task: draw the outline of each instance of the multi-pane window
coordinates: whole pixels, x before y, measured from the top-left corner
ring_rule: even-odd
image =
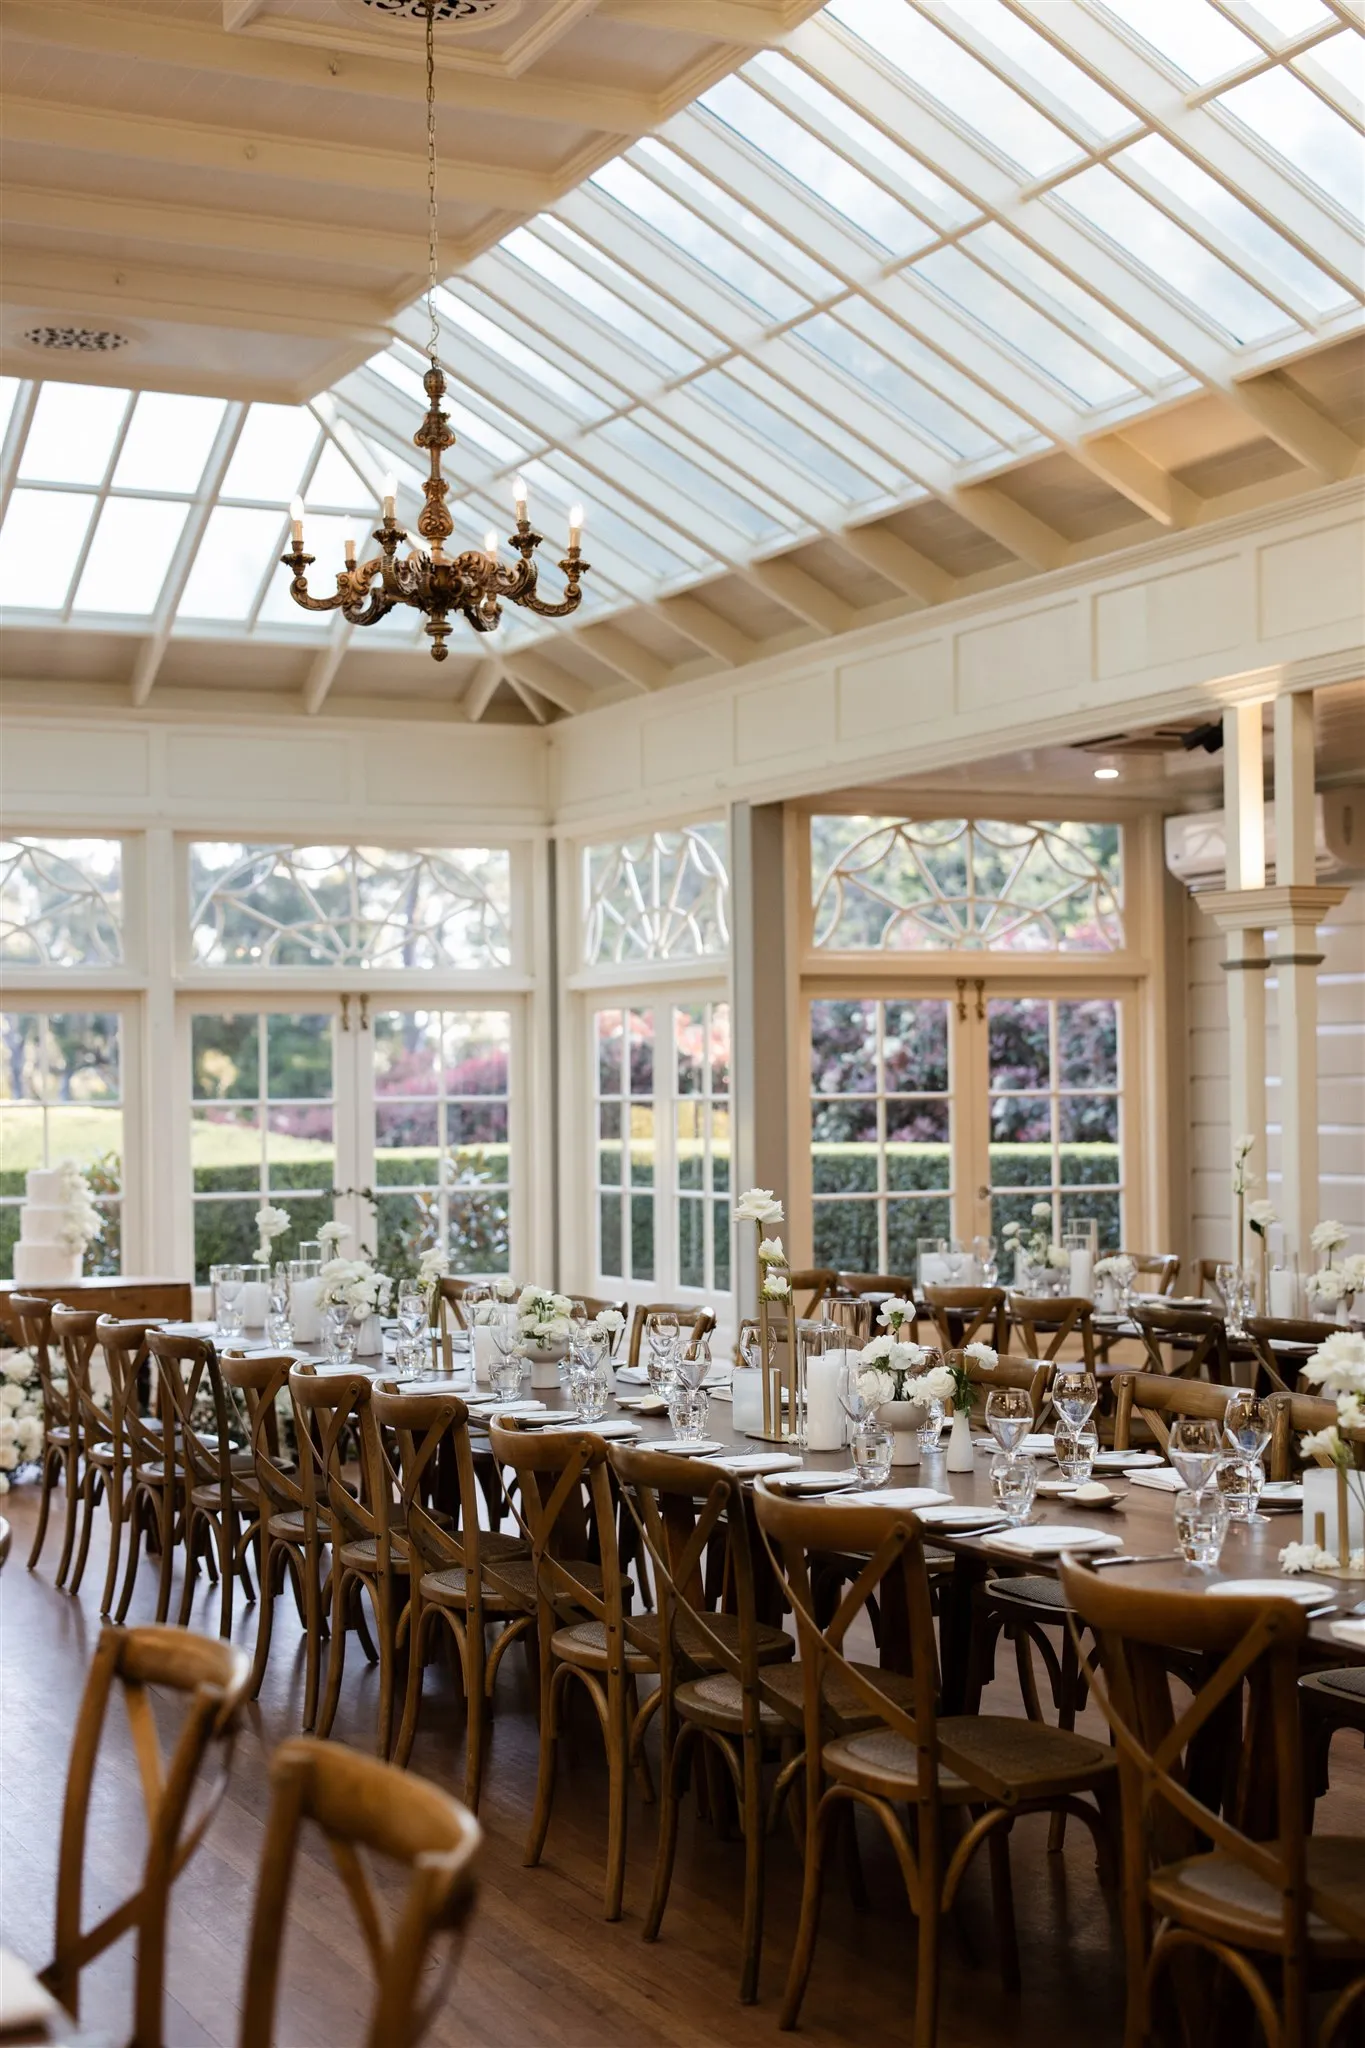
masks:
[[[940,998],[910,1000],[815,1000],[810,1009],[814,1258],[817,1264],[845,1270],[914,1274],[918,1239],[950,1235],[952,1195],[952,1108],[948,1003]]]
[[[298,1241],[316,1238],[319,1226],[333,1216],[337,1136],[333,1014],[328,1010],[223,1010],[195,1013],[190,1020],[192,1076],[191,1131],[195,1279],[204,1282],[213,1263],[249,1260],[259,1238],[254,1216],[264,1200],[289,1212],[291,1232],[275,1244],[276,1257],[288,1257]]]
[[[725,1292],[730,1288],[730,1029],[728,1004],[713,1001],[674,1005],[672,1012],[677,1099],[674,1110],[677,1271],[680,1286]]]
[[[621,1279],[653,1282],[656,1274],[655,1215],[655,1036],[653,1011],[618,1008],[600,1011],[595,1015],[597,1164],[598,1272]]]
[[[62,967],[85,968],[121,965],[123,958],[123,906],[122,841],[110,838],[40,837],[24,834],[0,841],[0,962],[11,967]]]
[[[596,1159],[596,1271],[604,1280],[723,1293],[730,1288],[730,1012],[725,1002],[700,999],[600,1010],[594,1016]]]
[[[1120,830],[1112,823],[858,817],[839,814],[811,818],[811,845],[815,946],[834,951],[885,951],[911,953],[957,950],[1020,954],[1113,952],[1123,947]]]
[[[723,821],[656,831],[631,839],[587,848],[584,857],[586,915],[583,953],[584,965],[695,960],[724,956],[729,944],[728,913],[727,831]]]
[[[412,1270],[423,1251],[439,1245],[447,1249],[450,1271],[463,1274],[508,1272],[510,1259],[509,1223],[510,1185],[509,1120],[511,1017],[505,1009],[384,1010],[373,1018],[374,1177],[379,1263],[384,1271]]]
[[[1037,1227],[1031,1214],[1034,1203],[1050,1203],[1054,1236],[1090,1217],[1097,1220],[1100,1247],[1115,1251],[1123,1241],[1123,1185],[1119,1003],[1104,998],[1048,999],[1029,997],[987,1001],[989,1084],[991,1229],[998,1238],[1006,1221],[1018,1221],[1026,1232]]]
[[[196,842],[190,846],[191,938],[195,964],[246,969],[289,967],[398,970],[500,968],[511,964],[510,856],[505,848],[407,849],[366,846],[248,844]]]
[[[84,1267],[88,1273],[118,1273],[121,1269],[123,1166],[123,1115],[121,1021],[117,1013],[6,1011],[0,1017],[3,1066],[0,1070],[0,1274],[9,1277],[28,1171],[73,1160],[83,1168],[102,1223],[100,1236],[86,1248]]]

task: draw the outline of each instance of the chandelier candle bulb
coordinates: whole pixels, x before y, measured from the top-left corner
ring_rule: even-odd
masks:
[[[357,544],[354,537],[346,536],[343,543],[345,559],[347,568],[352,570],[356,567]]]
[[[569,548],[572,553],[580,548],[584,519],[584,513],[582,505],[575,505],[570,509],[569,520]]]
[[[396,478],[391,474],[385,476],[382,483],[382,516],[384,524],[393,524],[396,519]]]
[[[485,550],[491,559],[496,560],[498,552],[498,537],[495,531],[490,529],[485,536]]]
[[[303,524],[305,512],[304,504],[301,498],[295,497],[291,502],[290,513],[292,545],[296,549],[301,549],[303,540]]]
[[[514,479],[513,490],[516,522],[520,527],[527,523],[528,492],[525,478],[519,475]]]

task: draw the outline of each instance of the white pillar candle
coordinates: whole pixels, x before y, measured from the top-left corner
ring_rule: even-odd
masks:
[[[1299,1316],[1297,1276],[1291,1267],[1276,1267],[1271,1269],[1269,1276],[1269,1314],[1275,1318],[1291,1319]]]
[[[762,1371],[736,1364],[732,1379],[732,1422],[734,1430],[739,1433],[761,1431],[763,1427]]]
[[[295,1341],[303,1346],[318,1343],[321,1335],[321,1319],[318,1301],[321,1281],[316,1277],[292,1280],[290,1291],[290,1311]]]
[[[1094,1255],[1090,1248],[1075,1248],[1069,1252],[1070,1290],[1073,1297],[1088,1299],[1092,1298]]]
[[[269,1290],[267,1282],[246,1282],[243,1287],[240,1303],[244,1328],[248,1330],[263,1330],[267,1319]]]
[[[838,1451],[843,1442],[843,1413],[839,1398],[839,1383],[845,1360],[845,1352],[838,1351],[809,1357],[806,1368],[806,1447],[813,1452]]]
[[[474,1346],[474,1377],[477,1384],[485,1386],[491,1385],[490,1368],[497,1353],[491,1329],[487,1325],[477,1324],[473,1330]]]

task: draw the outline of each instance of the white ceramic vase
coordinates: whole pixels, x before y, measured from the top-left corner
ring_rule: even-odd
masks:
[[[880,1424],[891,1431],[893,1440],[892,1460],[893,1466],[918,1466],[920,1462],[918,1432],[924,1413],[922,1404],[911,1401],[893,1401],[880,1404],[877,1410],[877,1418]]]
[[[946,1470],[950,1472],[963,1473],[972,1471],[974,1467],[974,1451],[970,1425],[970,1411],[966,1407],[954,1410],[948,1441],[945,1462]]]
[[[366,1317],[357,1324],[355,1355],[360,1358],[383,1354],[383,1336],[381,1319],[377,1313]]]
[[[567,1345],[535,1346],[528,1343],[522,1346],[522,1354],[528,1362],[530,1370],[530,1384],[533,1390],[544,1391],[557,1388],[560,1382],[559,1367],[567,1352]]]

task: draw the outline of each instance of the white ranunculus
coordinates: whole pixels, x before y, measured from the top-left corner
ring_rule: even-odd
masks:
[[[608,1308],[598,1312],[592,1323],[594,1330],[601,1334],[615,1335],[624,1329],[625,1319],[621,1311],[614,1308]]]
[[[335,1221],[329,1221],[321,1225],[318,1232],[318,1240],[324,1248],[329,1249],[334,1253],[337,1246],[352,1234],[349,1227]]]
[[[1052,1205],[1047,1202],[1035,1202],[1031,1208],[1031,1216],[1036,1221],[1045,1221],[1050,1222],[1052,1218]]]
[[[1340,1299],[1343,1292],[1342,1268],[1325,1267],[1308,1276],[1305,1285],[1307,1293],[1315,1299],[1330,1302]]]
[[[1264,1199],[1258,1199],[1246,1204],[1246,1220],[1252,1229],[1262,1234],[1279,1219],[1272,1203]]]
[[[886,1299],[879,1310],[878,1321],[880,1325],[894,1332],[905,1322],[913,1322],[916,1314],[915,1304],[903,1298],[893,1296]]]
[[[14,1415],[25,1403],[25,1393],[23,1388],[11,1382],[0,1386],[0,1414]]]
[[[946,1407],[953,1403],[956,1390],[954,1376],[947,1366],[938,1366],[918,1375],[907,1390],[908,1395],[938,1402]]]
[[[13,1445],[18,1441],[18,1425],[12,1416],[7,1414],[0,1418],[0,1446]]]
[[[1069,1267],[1069,1254],[1064,1247],[1059,1244],[1050,1244],[1047,1249],[1047,1264],[1054,1269],[1063,1270]]]
[[[859,1352],[859,1359],[869,1367],[889,1365],[896,1347],[895,1340],[888,1334],[872,1338]]]
[[[34,1458],[41,1448],[43,1433],[41,1421],[34,1417],[19,1417],[16,1422],[17,1443],[21,1454],[24,1458]]]
[[[20,1455],[16,1443],[7,1443],[0,1440],[0,1473],[6,1473],[15,1469],[20,1462]]]
[[[1344,1291],[1352,1296],[1365,1290],[1365,1254],[1355,1254],[1343,1261],[1340,1270],[1342,1277]]]
[[[975,1360],[986,1370],[994,1369],[998,1362],[998,1354],[993,1348],[982,1342],[978,1341],[967,1344],[964,1348],[964,1356]]]
[[[892,1401],[896,1395],[896,1381],[890,1373],[874,1366],[863,1370],[858,1374],[856,1383],[857,1391],[864,1402],[874,1405]]]
[[[1317,1224],[1310,1234],[1310,1242],[1315,1251],[1329,1254],[1349,1240],[1349,1230],[1337,1219],[1324,1219]]]
[[[734,1213],[737,1219],[764,1224],[784,1221],[784,1213],[781,1201],[776,1198],[772,1190],[755,1187],[745,1191],[736,1202]]]
[[[14,1383],[25,1384],[35,1376],[36,1369],[33,1362],[25,1351],[14,1351],[6,1353],[0,1366],[0,1376],[6,1381]]]

